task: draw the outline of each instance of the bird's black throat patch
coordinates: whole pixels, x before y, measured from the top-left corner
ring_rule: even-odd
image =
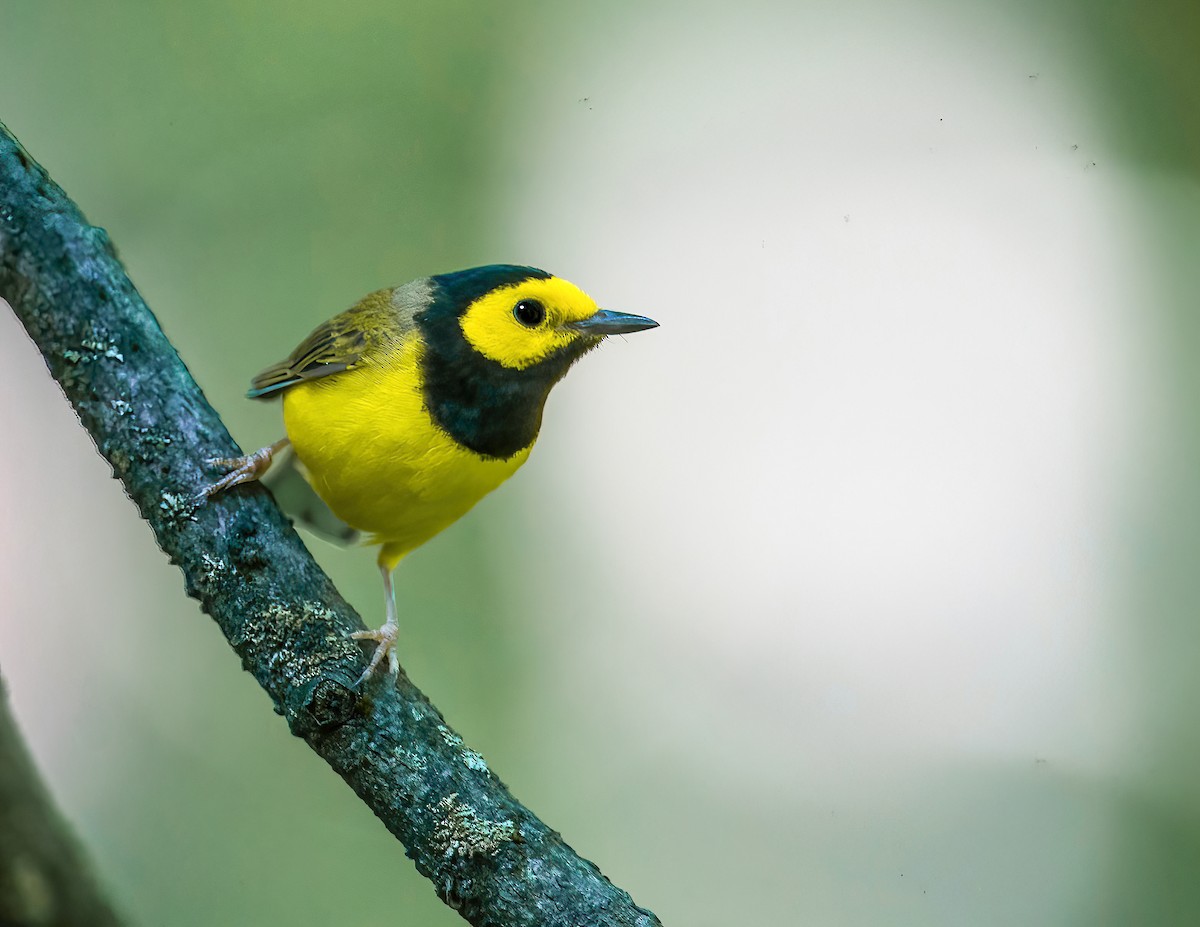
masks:
[[[586,338],[525,369],[509,368],[479,353],[465,340],[458,317],[465,307],[494,288],[518,283],[531,277],[545,279],[551,275],[533,268],[508,265],[494,265],[454,274],[432,277],[433,291],[431,303],[414,317],[425,343],[421,361],[425,403],[435,423],[461,445],[487,458],[507,459],[531,445],[538,435],[545,401],[553,385],[564,376],[575,361],[598,343]]]

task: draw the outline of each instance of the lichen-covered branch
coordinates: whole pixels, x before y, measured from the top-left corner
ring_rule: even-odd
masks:
[[[103,229],[91,226],[65,194],[0,125],[0,295],[12,305],[102,455],[107,459],[168,557],[182,569],[188,594],[197,598],[290,725],[351,787],[404,845],[420,872],[431,880],[439,896],[475,925],[650,926],[660,923],[511,796],[480,755],[469,748],[403,673],[394,687],[380,677],[363,697],[352,688],[366,661],[347,634],[364,626],[311,557],[267,492],[254,484],[197,506],[196,493],[212,475],[201,470],[204,458],[237,456],[239,451],[128,278]]]
[[[72,833],[50,798],[30,758],[9,710],[5,691],[0,684],[0,923],[10,927],[119,927],[120,921],[100,890]]]

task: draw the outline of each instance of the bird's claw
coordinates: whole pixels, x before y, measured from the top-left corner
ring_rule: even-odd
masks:
[[[374,673],[386,656],[390,673],[394,678],[399,672],[399,659],[396,647],[398,635],[398,625],[390,622],[377,629],[369,631],[352,632],[351,637],[356,640],[371,640],[377,642],[377,646],[367,667],[356,683],[356,687],[365,683]]]
[[[205,464],[214,467],[229,468],[229,472],[212,484],[204,488],[201,493],[201,499],[209,499],[240,484],[257,480],[270,468],[275,452],[287,443],[286,440],[262,448],[249,455],[231,458],[207,458]]]

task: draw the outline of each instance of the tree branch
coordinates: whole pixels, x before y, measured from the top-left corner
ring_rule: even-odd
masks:
[[[80,847],[43,785],[10,713],[6,694],[0,685],[0,923],[14,927],[118,927],[121,923],[96,883]]]
[[[432,881],[438,896],[474,925],[652,926],[661,924],[518,802],[402,672],[394,688],[377,681],[366,698],[351,689],[366,661],[348,635],[364,625],[318,567],[267,492],[256,484],[197,506],[196,493],[211,475],[200,469],[204,458],[240,453],[128,278],[103,229],[90,226],[74,204],[0,124],[0,294],[12,305],[79,417],[172,562],[182,569],[188,594],[198,599],[289,724],[349,785],[405,846],[420,872]]]

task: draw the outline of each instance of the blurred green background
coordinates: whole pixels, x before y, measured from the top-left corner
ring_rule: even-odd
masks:
[[[555,392],[537,453],[514,482],[408,561],[398,574],[405,668],[518,796],[667,924],[1192,924],[1200,922],[1200,585],[1197,292],[1200,288],[1200,12],[1189,2],[687,4],[85,3],[0,1],[0,117],[112,240],[167,333],[244,448],[278,437],[278,409],[242,399],[248,377],[364,292],[421,275],[501,260],[541,265],[576,281],[606,305],[659,318],[662,331],[605,346]],[[33,752],[120,907],[144,924],[456,924],[384,829],[284,726],[154,546],[11,318],[0,318],[0,667]],[[369,623],[382,609],[372,555],[309,544]]]

